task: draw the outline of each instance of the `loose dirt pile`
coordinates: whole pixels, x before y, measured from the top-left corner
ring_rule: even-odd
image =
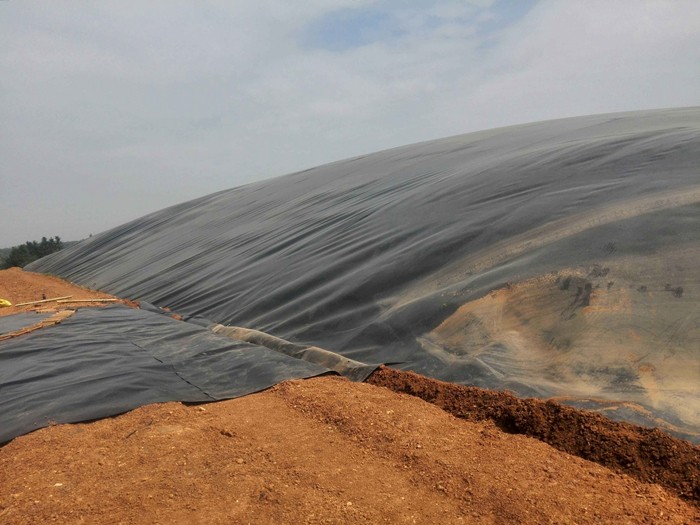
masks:
[[[699,512],[657,485],[645,484],[590,462],[559,452],[538,440],[501,432],[494,424],[463,421],[424,401],[367,384],[356,384],[340,378],[328,377],[283,383],[263,393],[198,407],[172,403],[143,407],[125,415],[88,424],[54,426],[16,439],[0,450],[0,522],[7,523],[453,523],[630,523],[698,523]]]
[[[491,421],[506,433],[523,434],[545,442],[562,451],[600,464],[634,477],[644,482],[659,483],[679,496],[700,506],[700,448],[686,441],[674,438],[661,431],[613,421],[594,413],[564,406],[554,402],[534,399],[520,399],[506,392],[497,392],[438,381],[410,372],[400,371],[382,367],[366,380],[372,384],[386,387],[393,391],[415,396],[436,405],[457,417],[471,421]]]

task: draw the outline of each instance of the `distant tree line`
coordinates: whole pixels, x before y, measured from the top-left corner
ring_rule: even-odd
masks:
[[[59,236],[48,239],[44,236],[40,242],[34,241],[28,241],[24,244],[12,247],[7,255],[0,259],[0,269],[4,269],[16,266],[22,267],[40,258],[60,250],[65,247]]]

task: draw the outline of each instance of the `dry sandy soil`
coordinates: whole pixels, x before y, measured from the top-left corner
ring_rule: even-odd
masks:
[[[90,290],[67,282],[56,277],[24,271],[19,268],[12,268],[0,271],[0,298],[9,300],[13,306],[0,308],[0,316],[9,315],[29,311],[55,311],[61,309],[81,307],[93,307],[104,303],[97,302],[84,302],[90,299],[114,299],[125,304],[133,304],[132,302],[118,299],[111,295],[102,292]],[[15,305],[28,302],[70,296],[66,303],[49,302],[32,305],[20,306]]]
[[[535,439],[503,433],[492,424],[465,422],[424,401],[367,384],[356,384],[340,378],[327,377],[285,383],[263,393],[208,405],[190,406],[175,403],[147,406],[118,417],[85,424],[54,426],[14,440],[0,451],[0,520],[7,523],[374,523],[698,523],[700,512],[656,485],[645,484],[585,460],[562,453]]]
[[[172,403],[146,406],[120,416],[88,423],[49,427],[18,438],[0,448],[0,524],[53,523],[481,523],[487,524],[700,523],[700,449],[662,433],[609,421],[600,416],[542,401],[520,400],[508,394],[445,384],[410,373],[381,368],[363,385],[332,376],[284,383],[264,392],[232,400],[195,406]],[[43,277],[13,270],[0,273],[0,298],[10,288],[5,280],[29,279],[38,290],[46,286]]]

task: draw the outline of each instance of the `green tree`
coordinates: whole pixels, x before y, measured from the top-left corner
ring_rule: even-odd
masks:
[[[63,243],[59,236],[48,239],[44,236],[40,242],[34,241],[27,241],[25,244],[12,247],[8,255],[2,260],[0,260],[0,268],[8,268],[16,266],[23,267],[35,260],[60,250],[63,248]]]

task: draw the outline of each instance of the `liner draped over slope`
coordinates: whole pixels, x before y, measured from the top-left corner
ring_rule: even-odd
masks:
[[[179,322],[165,315],[118,305],[95,309],[81,309],[60,324],[0,343],[0,384],[2,388],[0,419],[0,443],[52,423],[77,422],[111,416],[148,404],[173,400],[200,402],[227,399],[262,390],[284,380],[316,376],[329,372],[326,368],[259,346],[229,340],[195,324]]]
[[[700,109],[692,108],[573,118],[486,131],[389,150],[214,194],[148,215],[31,264],[31,270],[56,274],[78,283],[225,324],[259,330],[287,340],[328,349],[358,361],[394,363],[439,379],[490,388],[509,389],[520,395],[553,396],[576,405],[601,408],[613,417],[661,426],[696,440],[700,432],[700,299]]]

